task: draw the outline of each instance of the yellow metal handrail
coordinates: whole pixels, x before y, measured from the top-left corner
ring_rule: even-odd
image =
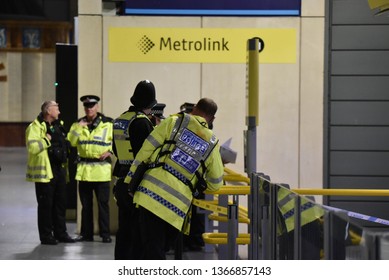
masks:
[[[227,185],[223,185],[219,190],[214,192],[210,192],[206,191],[205,193],[207,194],[211,194],[230,195],[246,195],[250,194],[250,186],[245,186]]]
[[[384,189],[386,190],[380,189],[316,189],[303,188],[299,189],[291,189],[291,191],[301,195],[324,195],[331,196],[329,195],[336,196],[389,196],[389,189]],[[225,185],[221,187],[218,191],[212,192],[205,192],[208,194],[235,195],[250,195],[250,186]]]
[[[227,244],[228,242],[228,234],[226,233],[203,233],[202,236],[205,243],[210,244]],[[248,233],[239,233],[238,237],[236,239],[236,243],[239,245],[245,245],[250,244],[250,234]]]
[[[294,192],[301,195],[324,195],[345,196],[389,196],[389,190],[375,189],[307,189],[301,188],[303,189],[292,189],[290,190]]]
[[[248,184],[250,183],[250,179],[246,176],[238,173],[226,167],[224,167],[224,172],[227,174],[224,174],[223,178],[225,181],[232,182],[242,182]]]

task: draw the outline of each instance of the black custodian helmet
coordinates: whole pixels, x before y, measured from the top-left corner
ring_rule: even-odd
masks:
[[[153,108],[157,103],[155,89],[154,85],[151,81],[147,80],[143,80],[138,83],[134,91],[134,93],[130,100],[133,105],[139,109],[146,109]]]

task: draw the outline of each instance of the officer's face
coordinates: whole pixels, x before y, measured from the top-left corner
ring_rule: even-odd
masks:
[[[59,116],[60,113],[58,104],[52,104],[54,105],[50,105],[47,111],[50,116],[55,120],[56,120],[60,117]]]
[[[89,104],[88,102],[87,106],[84,106],[84,110],[86,115],[88,119],[94,119],[97,115],[98,105],[97,103],[93,103]]]

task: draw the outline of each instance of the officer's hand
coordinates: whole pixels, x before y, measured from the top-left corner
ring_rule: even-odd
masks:
[[[107,151],[108,152],[103,153],[100,157],[99,159],[100,161],[104,161],[106,159],[111,156],[111,153]]]
[[[83,119],[82,119],[79,121],[79,125],[82,126],[87,126],[88,124],[88,122]]]

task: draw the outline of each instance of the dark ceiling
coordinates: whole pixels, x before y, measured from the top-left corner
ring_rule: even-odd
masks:
[[[0,20],[38,20],[61,21],[73,21],[73,19],[77,14],[77,0],[0,0]]]

